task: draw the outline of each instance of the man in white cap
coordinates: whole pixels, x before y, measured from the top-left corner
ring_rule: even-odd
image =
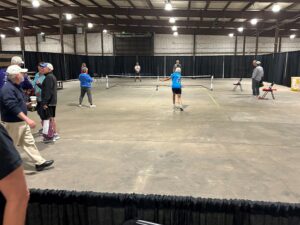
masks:
[[[261,62],[256,60],[253,61],[253,66],[255,67],[253,71],[252,78],[252,85],[253,95],[257,97],[259,96],[259,89],[260,83],[262,80],[264,76],[264,70],[261,65]]]
[[[45,160],[41,155],[35,144],[35,141],[32,135],[30,128],[34,128],[37,124],[27,116],[27,107],[26,103],[24,99],[24,94],[22,89],[20,85],[24,80],[24,74],[29,70],[23,69],[17,65],[12,65],[7,68],[7,81],[1,90],[0,99],[1,117],[2,123],[11,137],[15,145],[16,146],[20,146],[30,158],[34,162],[36,170],[40,171],[52,165],[54,161],[52,160]]]
[[[53,132],[48,131],[48,135],[44,135],[44,140],[42,141],[46,142],[44,143],[51,142],[58,140],[60,137],[58,136],[56,123],[55,118],[56,114],[57,96],[57,80],[54,74],[53,73],[54,68],[52,64],[50,63],[44,63],[39,65],[41,66],[41,67],[45,76],[45,78],[42,84],[43,85],[38,85],[41,87],[42,91],[41,105],[45,112],[48,116],[48,118],[46,118],[50,120],[50,125],[52,126]]]
[[[17,56],[13,56],[11,59],[11,65],[17,65],[21,66],[23,63],[24,65],[24,63],[21,57]],[[0,90],[6,82],[7,80],[7,78],[5,70],[6,69],[0,71]]]

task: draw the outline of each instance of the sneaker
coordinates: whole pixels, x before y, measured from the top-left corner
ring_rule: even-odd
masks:
[[[35,167],[37,171],[41,171],[48,167],[50,167],[54,162],[54,160],[48,160],[43,163],[44,164],[39,165],[35,165]]]
[[[43,141],[43,143],[52,143],[56,141],[54,138],[44,138]]]
[[[95,105],[90,105],[90,108],[95,108],[97,106]]]
[[[57,133],[53,135],[55,136],[53,138],[55,141],[60,139],[60,137]]]
[[[79,103],[78,107],[82,108],[82,105],[80,104]]]
[[[181,107],[180,106],[180,111],[184,111],[185,110]]]

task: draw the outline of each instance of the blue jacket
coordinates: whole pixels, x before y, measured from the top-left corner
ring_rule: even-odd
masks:
[[[0,69],[0,90],[2,88],[6,80],[6,69]]]
[[[5,122],[22,122],[22,121],[18,116],[19,113],[22,112],[26,115],[27,115],[27,107],[24,98],[24,94],[22,89],[20,85],[13,84],[9,79],[5,84],[0,91],[1,92],[0,97],[1,120]]]
[[[79,78],[81,87],[91,88],[91,84],[93,81],[93,79],[89,76],[91,75],[83,73],[79,75]]]

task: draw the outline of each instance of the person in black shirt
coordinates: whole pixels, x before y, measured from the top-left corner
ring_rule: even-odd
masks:
[[[24,225],[25,221],[26,211],[29,198],[29,193],[25,179],[24,173],[22,165],[22,161],[19,154],[15,148],[12,140],[5,129],[1,124],[0,127],[0,191],[3,195],[6,200],[5,210],[4,214],[3,225]]]

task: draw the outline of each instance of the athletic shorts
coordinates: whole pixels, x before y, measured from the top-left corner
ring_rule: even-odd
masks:
[[[20,166],[21,166],[22,162],[21,158],[14,145],[12,140],[3,126],[0,123],[0,180],[6,177],[7,176]]]
[[[181,94],[182,93],[182,89],[180,88],[172,88],[172,92],[175,94]]]
[[[49,110],[49,116],[54,118],[56,114],[56,106],[48,106]]]

